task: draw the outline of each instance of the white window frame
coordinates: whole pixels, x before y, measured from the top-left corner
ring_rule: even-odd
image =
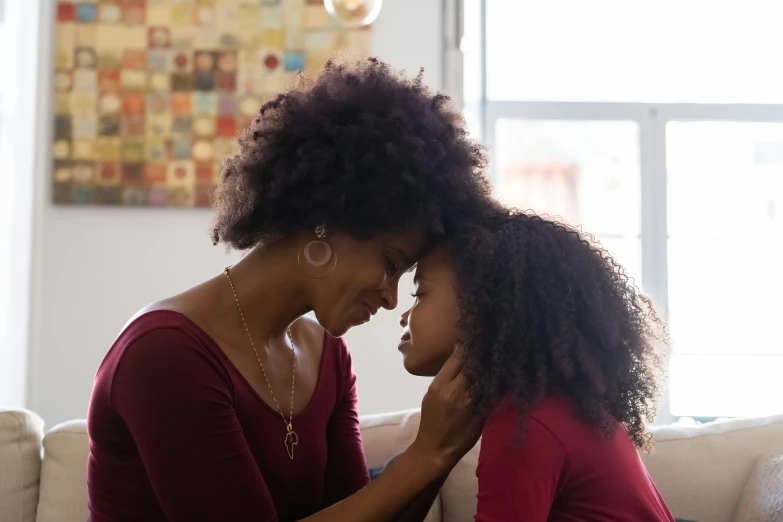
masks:
[[[33,345],[38,328],[32,324],[32,296],[38,293],[40,281],[36,276],[37,270],[35,253],[40,249],[38,232],[49,165],[45,156],[40,155],[40,143],[48,143],[49,99],[46,76],[51,64],[46,58],[53,41],[51,18],[42,14],[52,9],[50,3],[43,0],[14,0],[3,4],[4,25],[0,34],[0,42],[6,50],[1,59],[6,82],[1,88],[0,111],[2,118],[0,125],[0,404],[9,407],[29,407],[33,390],[31,372],[35,362],[34,355],[28,348]]]
[[[639,154],[641,198],[641,259],[642,265],[641,284],[646,294],[652,298],[663,318],[668,321],[669,296],[668,279],[668,260],[666,127],[669,122],[706,121],[737,122],[770,122],[783,123],[783,104],[734,104],[583,102],[498,101],[486,99],[486,0],[481,0],[480,38],[481,72],[481,100],[468,106],[478,117],[483,140],[490,152],[489,176],[493,181],[497,179],[496,162],[491,160],[496,147],[495,131],[498,120],[505,119],[562,121],[629,121],[637,123],[639,131]],[[677,419],[671,413],[667,381],[655,424],[672,422]],[[451,1],[462,4],[462,0],[445,0]],[[462,8],[455,8],[455,12],[462,12]],[[446,38],[447,51],[450,38]],[[709,418],[696,418],[700,420],[712,420]]]

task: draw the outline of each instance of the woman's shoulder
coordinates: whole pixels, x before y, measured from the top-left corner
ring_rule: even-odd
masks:
[[[183,340],[190,339],[196,342],[209,337],[199,325],[184,313],[173,308],[162,307],[158,303],[144,307],[130,318],[122,329],[115,343],[123,346],[134,343],[141,338],[149,337],[152,333],[159,335],[166,333],[174,337],[178,337]]]
[[[144,386],[150,389],[169,386],[175,381],[182,385],[183,380],[209,381],[228,389],[230,382],[224,364],[211,348],[209,337],[183,314],[169,310],[149,310],[135,316],[127,323],[105,356],[96,373],[91,402],[91,408],[96,405],[112,403],[112,395],[134,389],[138,386]]]
[[[151,365],[160,365],[172,361],[181,368],[190,362],[208,362],[210,366],[221,366],[211,346],[215,342],[198,325],[182,313],[169,309],[147,307],[136,314],[127,322],[109,350],[98,370],[98,374],[113,374],[121,363],[127,366],[132,359],[134,367],[142,369]]]

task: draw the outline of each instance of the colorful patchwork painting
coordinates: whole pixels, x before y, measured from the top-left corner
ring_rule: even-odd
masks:
[[[359,56],[370,54],[370,29],[345,30],[329,16],[320,0],[94,0],[77,2],[59,1],[57,9],[54,86],[53,199],[56,204],[197,207],[208,206],[224,159],[237,151],[237,135],[250,124],[262,102],[289,86],[298,70],[314,75],[335,50],[346,49]]]

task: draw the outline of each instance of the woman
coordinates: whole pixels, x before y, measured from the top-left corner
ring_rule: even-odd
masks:
[[[416,262],[426,243],[449,232],[457,221],[479,213],[491,203],[482,170],[485,160],[482,150],[464,132],[462,119],[444,95],[432,93],[417,79],[409,80],[372,58],[363,62],[329,62],[315,80],[300,78],[290,90],[262,106],[257,118],[241,139],[241,152],[228,161],[215,198],[214,242],[248,252],[239,263],[200,285],[144,308],[123,330],[98,370],[89,410],[89,496],[92,521],[372,521],[396,520],[421,491],[447,472],[477,439],[480,429],[465,409],[465,392],[458,362],[454,360],[434,382],[423,404],[423,421],[416,443],[387,471],[370,485],[358,427],[356,380],[347,348],[340,337],[353,326],[367,322],[380,309],[396,307],[398,278]]]
[[[662,365],[662,356],[656,349],[657,341],[665,339],[665,333],[648,300],[641,295],[610,255],[567,226],[517,211],[500,215],[482,226],[469,226],[452,240],[433,249],[418,263],[415,303],[400,319],[405,328],[400,345],[407,371],[419,375],[434,375],[452,354],[455,343],[465,344],[465,370],[474,407],[480,416],[488,415],[478,462],[478,503],[476,520],[482,522],[524,521],[529,522],[606,521],[669,522],[673,519],[635,451],[649,445],[644,422],[653,417],[658,388],[656,378]]]

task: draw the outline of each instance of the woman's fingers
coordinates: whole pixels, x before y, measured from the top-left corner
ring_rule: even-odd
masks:
[[[452,353],[434,379],[432,384],[436,386],[443,386],[447,383],[452,381],[460,374],[463,367],[463,350],[461,345],[457,345]]]
[[[468,402],[469,398],[467,380],[464,374],[461,370],[446,386],[450,393],[461,406]]]
[[[415,444],[427,454],[439,455],[452,467],[475,443],[480,436],[483,422],[472,412],[468,380],[464,374],[464,357],[462,346],[457,346],[431,384],[422,402],[421,422]]]

